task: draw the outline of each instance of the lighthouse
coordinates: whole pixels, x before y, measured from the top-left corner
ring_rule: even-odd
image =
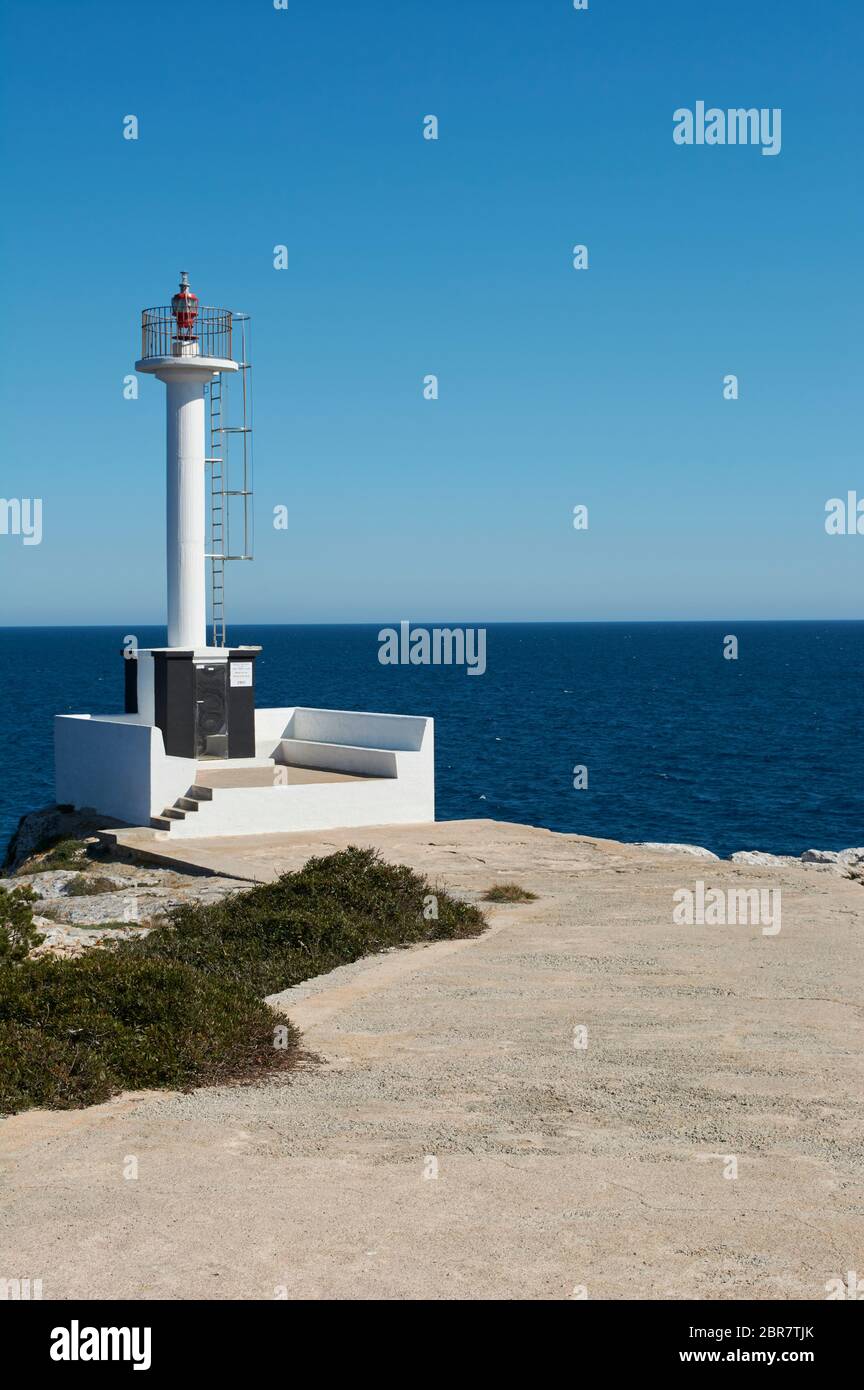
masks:
[[[124,713],[112,715],[66,714],[55,717],[55,792],[57,803],[89,810],[132,829],[131,847],[146,851],[150,836],[176,840],[434,821],[434,734],[432,718],[280,704],[266,710],[256,707],[256,664],[262,648],[228,643],[225,624],[224,569],[227,560],[251,560],[251,425],[248,315],[200,304],[184,270],[170,303],[141,311],[141,351],[135,369],[165,386],[165,519],[167,582],[167,646],[142,649],[130,623],[123,650]],[[377,664],[377,644],[370,644],[369,661]],[[107,828],[102,837],[117,840],[119,832]],[[230,407],[235,384],[239,407]]]
[[[206,648],[205,503],[205,464],[206,450],[205,389],[219,373],[237,373],[238,365],[231,356],[231,314],[227,311],[204,311],[199,326],[199,300],[189,287],[188,272],[183,272],[167,318],[161,310],[145,310],[142,317],[142,358],[136,362],[136,371],[152,375],[166,386],[166,492],[167,636],[168,648]]]
[[[248,428],[246,413],[249,364],[243,351],[238,361],[235,318],[243,323],[243,345],[248,316],[201,305],[184,270],[170,304],[142,310],[142,347],[135,371],[149,375],[165,385],[167,622],[167,647],[126,652],[126,712],[147,714],[161,730],[168,755],[206,759],[254,756],[254,663],[259,647],[228,648],[224,638],[224,561],[232,557],[226,544],[227,514],[232,499],[240,496],[244,505],[244,540],[239,558],[248,558]],[[224,446],[230,432],[242,436],[243,475],[240,488],[230,488],[223,469],[228,466]],[[222,412],[229,379],[242,374],[243,424],[229,427]],[[212,641],[207,636],[207,561],[211,566]]]

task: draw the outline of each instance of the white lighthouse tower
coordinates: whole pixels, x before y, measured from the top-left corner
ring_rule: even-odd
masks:
[[[231,314],[226,311],[199,310],[199,300],[189,287],[188,273],[183,271],[178,292],[172,298],[170,319],[160,309],[143,311],[142,358],[136,362],[136,371],[152,374],[166,385],[166,445],[167,639],[169,648],[204,649],[207,645],[206,631],[205,516],[205,461],[206,453],[205,388],[218,373],[236,373],[239,365],[231,357]]]
[[[259,647],[227,647],[224,623],[224,560],[248,557],[249,454],[247,413],[248,371],[245,330],[248,316],[200,305],[184,270],[171,303],[142,311],[142,349],[135,370],[156,377],[166,388],[166,493],[167,647],[127,652],[126,712],[145,714],[162,732],[167,755],[206,759],[255,756],[254,663]],[[242,378],[243,423],[230,427],[222,416],[227,383],[235,373]],[[229,488],[225,442],[230,433],[242,436],[242,475],[239,488]],[[227,531],[230,502],[241,497],[243,542],[237,557],[230,554]],[[207,631],[207,560],[211,567],[211,641]],[[235,318],[243,325],[239,336],[235,331]],[[238,335],[241,342],[240,360],[236,355]]]
[[[255,699],[258,646],[231,646],[226,639],[224,605],[224,561],[251,558],[248,316],[200,305],[184,271],[171,304],[142,311],[142,350],[135,369],[165,384],[166,411],[167,646],[145,649],[129,639],[123,644],[125,712],[121,715],[62,715],[55,718],[55,799],[135,828],[134,846],[143,850],[140,832],[178,839],[262,834],[434,820],[433,721],[429,718],[281,705],[258,710]],[[240,423],[228,424],[226,386],[235,377],[241,401]],[[234,476],[227,443],[239,438],[239,476]],[[369,661],[377,663],[377,643],[370,637]],[[208,634],[208,561],[211,577]]]

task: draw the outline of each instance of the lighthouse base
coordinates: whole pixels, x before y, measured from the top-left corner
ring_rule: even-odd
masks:
[[[229,648],[181,649],[177,648],[141,649],[125,654],[125,713],[137,716],[161,730],[166,755],[185,758],[214,759],[254,757],[255,660],[261,647]]]
[[[168,754],[161,728],[137,713],[114,716],[65,715],[55,718],[56,799],[59,803],[92,810],[131,826],[144,826],[173,838],[194,839],[434,821],[434,730],[431,718],[292,707],[254,711],[254,756],[223,759]]]

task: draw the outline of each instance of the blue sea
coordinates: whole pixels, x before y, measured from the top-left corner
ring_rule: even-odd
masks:
[[[232,626],[231,644],[260,643],[264,649],[257,665],[257,703],[261,706],[303,705],[430,715],[436,720],[438,818],[490,817],[614,839],[693,842],[723,855],[748,847],[795,855],[810,847],[837,849],[864,844],[864,622],[487,624],[487,672],[477,677],[458,667],[384,666],[378,661],[378,626]],[[23,812],[52,803],[52,715],[64,712],[118,713],[123,707],[122,637],[134,630],[141,646],[164,645],[165,629],[128,627],[0,628],[0,683],[5,733],[0,754],[0,840],[4,844]],[[724,637],[738,637],[738,660],[723,659]],[[587,767],[587,788],[574,790],[574,767]]]

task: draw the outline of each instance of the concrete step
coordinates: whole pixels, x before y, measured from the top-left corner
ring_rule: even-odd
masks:
[[[173,806],[164,808],[161,815],[152,817],[150,823],[152,828],[170,832],[172,824],[184,820],[188,813],[196,812],[200,809],[199,802],[211,800],[213,794],[210,788],[197,785],[193,785],[188,790],[187,794],[178,798]]]

